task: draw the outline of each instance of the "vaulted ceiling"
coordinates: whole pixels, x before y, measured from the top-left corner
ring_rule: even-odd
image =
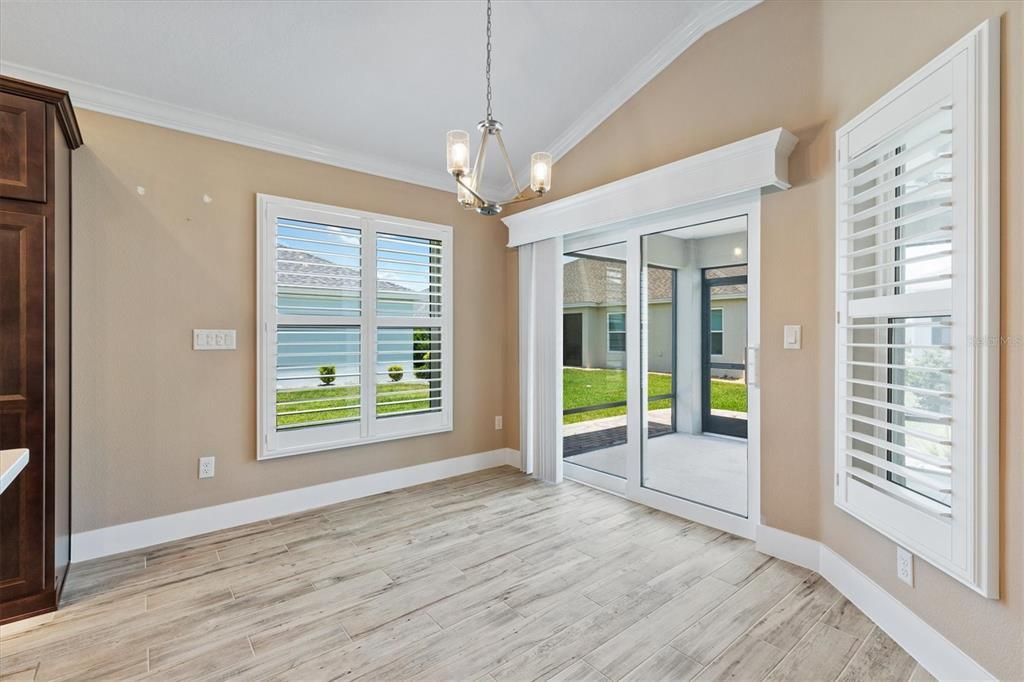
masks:
[[[474,131],[484,112],[484,3],[448,0],[400,1],[130,2],[28,2],[5,0],[0,4],[0,72],[68,89],[78,106],[420,184],[452,189],[444,168],[444,134],[453,127]],[[755,4],[754,0],[593,0],[507,0],[495,2],[493,50],[494,115],[505,125],[505,137],[516,168],[524,179],[530,152],[545,150],[561,156],[704,33]],[[504,192],[511,188],[496,164],[489,164],[487,191]]]

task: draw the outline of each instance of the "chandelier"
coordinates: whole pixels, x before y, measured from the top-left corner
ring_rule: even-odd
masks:
[[[518,182],[501,134],[502,124],[492,117],[491,60],[492,13],[491,0],[487,0],[486,45],[486,117],[476,126],[482,134],[474,166],[470,169],[470,140],[468,131],[452,130],[447,133],[447,170],[455,179],[458,202],[466,209],[474,209],[482,215],[497,215],[504,206],[534,199],[549,191],[551,184],[552,156],[546,152],[536,152],[531,155],[530,175],[530,188],[534,194],[526,195]],[[481,187],[485,164],[488,141],[494,137],[515,191],[514,198],[501,202],[485,199],[478,191]]]

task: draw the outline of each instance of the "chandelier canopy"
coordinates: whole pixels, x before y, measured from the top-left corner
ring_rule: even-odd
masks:
[[[530,176],[530,188],[534,194],[524,195],[524,190],[520,187],[501,134],[502,124],[493,118],[492,112],[491,63],[492,11],[491,0],[487,0],[486,45],[486,117],[476,126],[482,134],[475,162],[470,168],[470,137],[468,132],[461,130],[452,130],[447,133],[447,171],[455,178],[457,199],[464,208],[473,209],[484,215],[495,215],[501,212],[504,206],[534,199],[542,195],[551,188],[552,156],[546,152],[536,152],[531,155]],[[502,202],[485,199],[478,191],[482,185],[488,142],[493,137],[496,141],[515,191],[515,197]]]

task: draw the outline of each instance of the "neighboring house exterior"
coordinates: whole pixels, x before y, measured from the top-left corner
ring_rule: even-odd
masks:
[[[358,268],[348,267],[300,250],[279,247],[277,251],[279,260],[277,265],[279,305],[286,308],[293,307],[299,311],[308,306],[330,306],[358,317],[360,300],[358,292],[348,298],[339,297],[337,287],[343,287],[356,293],[362,287],[361,272]],[[376,284],[380,304],[379,311],[397,315],[421,316],[429,314],[429,304],[424,301],[420,292],[392,281],[380,278]]]
[[[625,342],[625,265],[617,262],[592,258],[578,258],[563,264],[563,324],[564,362],[565,366],[624,369],[626,365]],[[715,287],[711,301],[711,362],[743,364],[746,341],[747,298],[744,284]],[[670,373],[672,369],[673,316],[672,303],[674,271],[667,268],[651,267],[648,271],[648,322],[650,331],[648,365],[650,371]],[[737,379],[743,376],[743,370],[711,368],[713,377]]]
[[[330,309],[340,316],[359,316],[361,273],[359,269],[338,264],[328,259],[299,250],[279,247],[277,251],[277,299],[279,309],[298,314],[313,309]],[[328,347],[322,332],[300,329],[289,330],[286,341],[279,340],[280,350],[277,357],[279,388],[295,388],[319,385],[316,365],[334,366],[338,376],[336,386],[358,382],[345,376],[359,376],[361,342],[358,334],[340,333],[327,338]],[[393,315],[428,316],[430,302],[425,300],[422,292],[385,279],[376,281],[378,301],[378,312]],[[401,365],[409,381],[414,375],[414,334],[412,329],[397,328],[388,331],[388,348],[386,356],[376,361],[382,374],[391,365]],[[352,291],[351,297],[339,292]],[[362,352],[377,352],[369,348]],[[295,377],[307,377],[303,381]]]

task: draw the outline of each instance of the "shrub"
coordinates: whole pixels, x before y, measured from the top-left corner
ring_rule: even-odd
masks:
[[[404,370],[402,366],[398,365],[393,365],[387,368],[388,374],[393,382],[400,382],[404,375]]]
[[[415,377],[421,380],[432,380],[437,377],[434,371],[434,367],[430,362],[432,356],[431,349],[434,344],[434,340],[430,331],[426,329],[416,329],[413,334],[413,367]]]
[[[414,364],[414,373],[417,378],[423,380],[429,380],[433,378],[432,371],[432,366],[429,362],[430,358],[430,351],[426,351],[419,354],[417,358],[420,362]]]
[[[334,365],[325,365],[319,367],[319,370],[321,385],[328,386],[334,384],[335,380],[336,369]]]

